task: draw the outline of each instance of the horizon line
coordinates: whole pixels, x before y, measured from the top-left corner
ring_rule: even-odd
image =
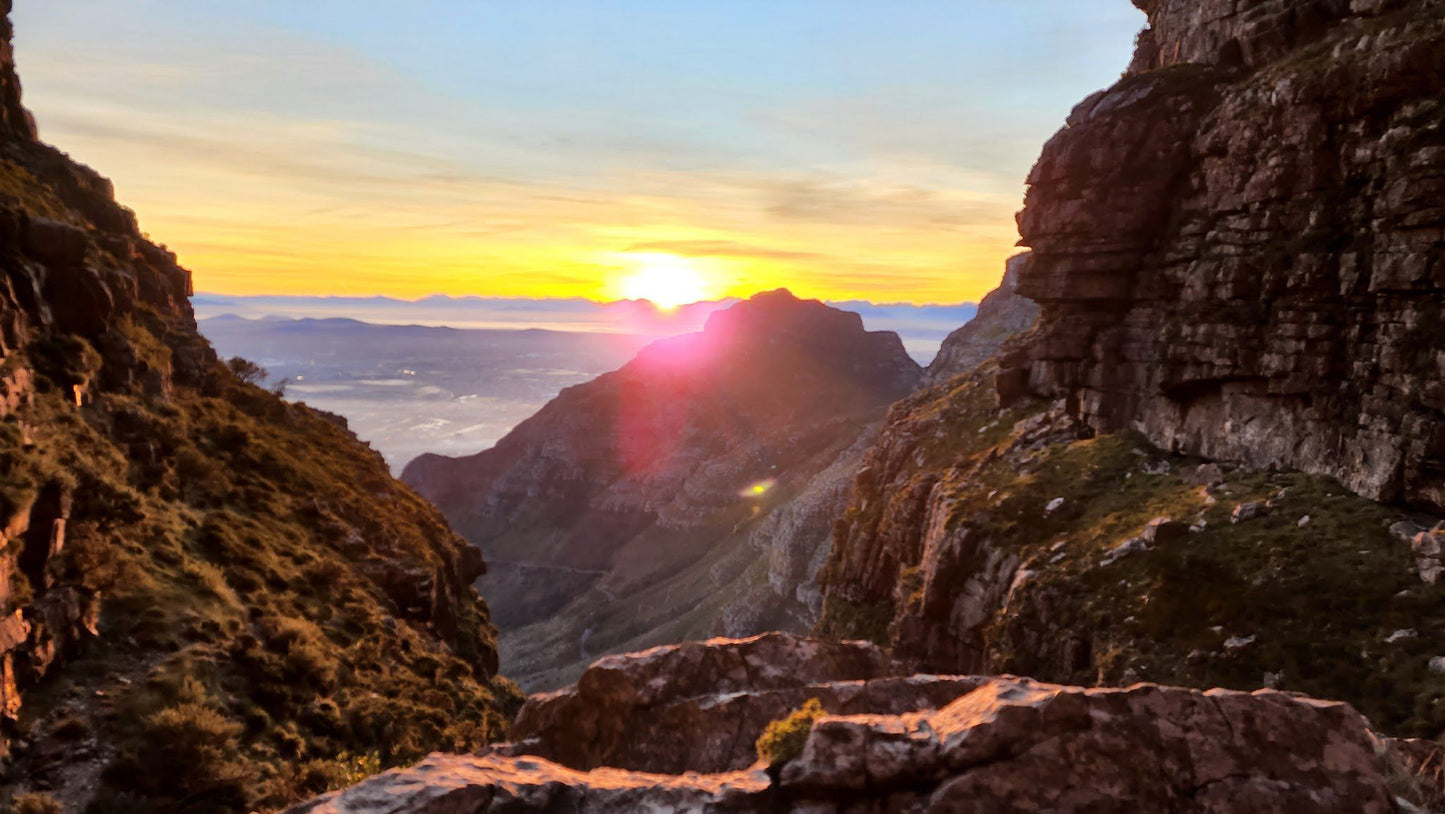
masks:
[[[672,308],[665,308],[648,299],[629,299],[599,300],[581,296],[563,297],[522,297],[492,296],[475,294],[461,295],[434,293],[411,299],[382,294],[368,295],[307,294],[232,294],[208,291],[196,291],[190,299],[206,297],[242,300],[275,299],[298,299],[352,301],[373,301],[377,300],[416,305],[428,300],[441,299],[456,301],[475,300],[489,302],[533,302],[582,303],[599,306],[630,304],[645,304],[664,312],[673,312],[698,306],[742,302],[751,297],[724,297],[681,304]],[[938,302],[880,301],[852,298],[848,299],[817,299],[825,304],[838,305],[861,303],[877,307],[946,308],[977,307],[979,302],[968,300],[950,303]],[[784,287],[772,290],[790,290]]]

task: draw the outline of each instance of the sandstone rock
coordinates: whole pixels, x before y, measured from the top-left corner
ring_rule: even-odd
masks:
[[[937,708],[975,689],[984,679],[934,676],[889,677],[896,669],[881,650],[863,643],[830,644],[778,633],[740,640],[718,640],[659,648],[641,653],[603,658],[587,671],[575,687],[531,697],[518,716],[504,754],[541,756],[580,770],[609,766],[647,772],[678,773],[685,771],[720,772],[745,768],[755,761],[754,744],[769,722],[785,717],[811,698],[817,698],[829,712],[846,714],[891,714]]]
[[[1411,544],[1412,550],[1415,556],[1418,572],[1421,580],[1428,584],[1435,584],[1445,570],[1445,530],[1438,526],[1434,529],[1417,534]]]
[[[1232,522],[1236,523],[1245,522],[1265,516],[1269,512],[1268,508],[1265,504],[1257,502],[1246,502],[1237,505],[1231,515]]]
[[[931,810],[987,812],[996,810],[1311,811],[1393,811],[1393,801],[1381,775],[1374,740],[1362,718],[1347,705],[1321,703],[1269,691],[1250,694],[1215,691],[1201,693],[1143,685],[1126,690],[1082,690],[1001,678],[938,712],[892,718],[829,718],[817,723],[801,758],[783,769],[783,788],[800,796],[836,794],[838,788],[866,789],[870,796],[937,783],[927,798]],[[1272,748],[1265,743],[1290,744],[1288,749]]]
[[[1041,304],[1041,316],[1027,343],[1006,355],[998,384],[1046,399],[1067,398],[1078,416],[1098,431],[1139,429],[1158,447],[1263,469],[1274,466],[1333,476],[1366,497],[1445,506],[1445,370],[1439,366],[1440,234],[1445,225],[1445,133],[1439,101],[1445,66],[1445,5],[1439,0],[1352,4],[1339,0],[1140,0],[1150,19],[1130,71],[1117,85],[1083,103],[1045,149],[1033,172],[1019,228],[1032,255],[1020,274],[1019,293]]]
[[[1435,657],[1431,658],[1428,665],[1430,672],[1440,675],[1445,675],[1445,656],[1440,657]]]
[[[414,767],[379,775],[351,788],[290,809],[288,814],[481,814],[485,812],[572,812],[576,814],[631,814],[635,812],[677,812],[681,814],[762,811],[770,779],[762,770],[725,775],[667,777],[605,768],[585,774],[539,759],[434,755]]]
[[[48,218],[31,216],[26,221],[23,245],[25,251],[47,265],[62,268],[71,268],[81,264],[87,253],[89,242],[87,233],[82,229],[70,224]]]
[[[1039,310],[1035,303],[1017,294],[1018,279],[1023,266],[1027,261],[1027,253],[1010,258],[1000,286],[982,299],[976,317],[945,339],[937,355],[926,371],[923,386],[931,386],[944,383],[955,377],[971,371],[998,354],[1006,340],[1029,329],[1037,318]]]
[[[965,811],[1151,811],[1196,814],[1347,811],[1378,814],[1397,811],[1376,740],[1363,718],[1347,705],[1265,690],[1250,694],[1217,690],[1204,692],[1140,685],[1124,690],[1091,690],[1005,678],[991,680],[940,710],[899,715],[829,716],[815,723],[800,757],[782,767],[779,783],[761,769],[721,774],[658,775],[603,768],[584,773],[535,758],[434,756],[412,768],[390,772],[292,809],[289,814],[459,814],[463,812],[586,812]]]
[[[1107,566],[1130,555],[1147,551],[1149,547],[1145,540],[1141,538],[1130,538],[1109,551],[1101,561],[1101,565]]]

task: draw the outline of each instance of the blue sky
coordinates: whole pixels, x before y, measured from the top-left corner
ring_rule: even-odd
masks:
[[[115,179],[121,199],[141,213],[144,228],[180,252],[204,290],[238,293],[573,295],[606,298],[622,277],[665,254],[672,269],[685,260],[717,295],[787,285],[813,297],[924,301],[974,300],[995,284],[1015,239],[1012,222],[1032,160],[1077,100],[1119,78],[1144,17],[1125,0],[784,0],[563,2],[559,0],[426,0],[422,2],[231,0],[16,0],[17,50],[26,93],[45,137]]]

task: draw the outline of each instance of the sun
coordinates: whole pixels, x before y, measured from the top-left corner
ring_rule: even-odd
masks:
[[[636,257],[637,267],[617,284],[625,299],[648,300],[662,310],[672,310],[680,306],[708,299],[711,293],[711,287],[706,277],[685,258],[668,255],[645,255]]]

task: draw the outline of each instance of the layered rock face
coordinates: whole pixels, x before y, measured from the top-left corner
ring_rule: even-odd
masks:
[[[1137,429],[1166,449],[1263,466],[1284,466],[1337,477],[1355,491],[1373,498],[1445,507],[1445,334],[1440,331],[1445,280],[1445,5],[1437,0],[1244,0],[1137,0],[1150,17],[1132,67],[1120,83],[1077,106],[1034,168],[1020,225],[1024,244],[1034,249],[1021,274],[1019,292],[1043,308],[1036,339],[1012,357],[998,383],[1006,399],[1025,392],[1069,401],[1069,410],[1097,430]]]
[[[188,300],[191,277],[172,254],[143,237],[133,214],[115,202],[108,181],[41,142],[20,98],[6,18],[0,18],[0,521],[0,751],[7,759],[7,790],[49,790],[68,811],[234,810],[283,805],[334,784],[342,753],[405,755],[484,744],[500,730],[502,717],[492,686],[496,666],[495,633],[471,584],[483,569],[480,555],[450,531],[433,507],[389,477],[382,459],[344,430],[344,422],[238,381],[199,335]],[[393,721],[396,705],[408,707],[407,721]]]
[[[1028,258],[1028,254],[1020,254],[1007,261],[1005,274],[998,288],[983,298],[973,319],[946,338],[937,356],[927,369],[923,385],[933,386],[970,372],[997,355],[1007,340],[1028,330],[1038,318],[1039,306],[1017,293],[1019,278]]]
[[[702,333],[656,343],[621,370],[568,390],[488,451],[460,460],[426,455],[409,464],[402,477],[439,505],[458,529],[486,553],[493,572],[482,584],[501,626],[508,673],[534,688],[554,687],[575,679],[594,655],[730,632],[808,628],[818,613],[818,596],[806,589],[819,564],[865,436],[891,403],[911,390],[921,374],[895,334],[866,332],[859,317],[780,291],[761,295],[711,317]]]
[[[985,679],[962,676],[901,675],[901,668],[877,646],[862,642],[825,643],[777,632],[742,640],[715,640],[662,647],[642,653],[606,657],[589,668],[572,688],[529,697],[512,728],[506,754],[539,756],[578,770],[610,767],[655,773],[722,772],[746,769],[756,760],[755,742],[766,726],[814,698],[833,714],[893,714],[939,708],[982,684]]]
[[[412,768],[391,772],[291,810],[291,814],[356,814],[381,810],[398,814],[507,811],[834,812],[1150,811],[1169,812],[1393,812],[1398,810],[1386,773],[1397,770],[1361,716],[1348,706],[1280,693],[1198,692],[1143,684],[1124,690],[1088,690],[1013,679],[919,677],[869,695],[860,688],[878,687],[881,680],[843,681],[884,667],[887,659],[871,648],[774,637],[737,642],[723,640],[604,660],[592,680],[607,691],[583,690],[568,701],[580,719],[529,730],[535,750],[566,754],[596,721],[625,721],[620,728],[599,727],[633,767],[581,770],[538,757],[516,755],[511,745],[477,757],[434,756]],[[638,713],[637,701],[666,708],[707,696],[726,702],[803,688],[809,681],[820,687],[855,685],[847,710],[814,721],[797,756],[780,764],[713,773],[662,773],[667,745],[647,745],[659,732],[653,712]],[[734,720],[729,709],[701,703],[690,720],[701,728],[687,732],[701,740],[721,733],[748,743],[762,731],[760,722]],[[940,688],[935,698],[913,696],[920,681]],[[551,696],[530,702],[531,713],[558,702]],[[797,665],[801,675],[791,679],[784,665]]]
[[[1199,687],[1282,688],[1349,701],[1394,736],[1433,737],[1445,723],[1435,701],[1445,696],[1445,680],[1434,666],[1445,660],[1445,618],[1435,522],[1349,493],[1331,478],[1210,463],[1164,452],[1134,433],[1097,434],[1069,412],[1067,402],[1028,402],[1001,409],[993,398],[994,371],[987,366],[899,403],[859,472],[852,503],[840,521],[823,576],[826,607],[817,631],[832,638],[870,638],[911,669],[947,673],[1014,673],[1067,684],[1125,686],[1140,680]]]

